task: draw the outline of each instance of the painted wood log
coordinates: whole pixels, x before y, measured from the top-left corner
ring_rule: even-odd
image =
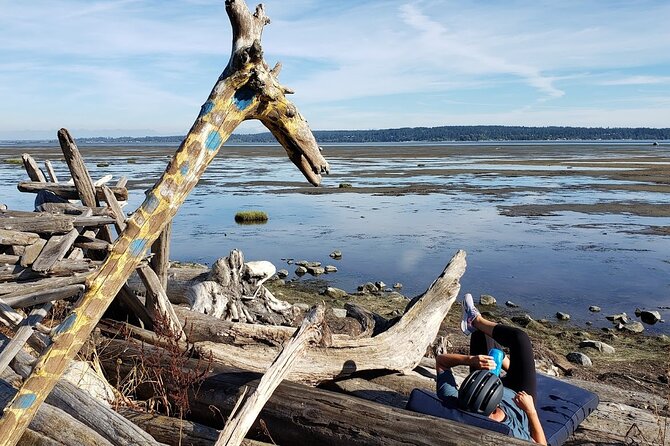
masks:
[[[112,251],[89,282],[88,290],[71,314],[65,318],[51,345],[37,363],[34,370],[0,418],[0,446],[14,446],[72,357],[77,353],[116,294],[144,256],[146,251],[172,219],[209,164],[235,128],[245,119],[259,119],[270,129],[285,149],[289,158],[312,184],[319,185],[322,172],[328,172],[328,166],[306,121],[285,96],[290,91],[280,85],[277,79],[278,70],[271,71],[264,60],[260,41],[263,28],[269,21],[262,6],[258,6],[252,14],[243,0],[226,0],[225,5],[233,30],[233,50],[228,64],[203,106],[197,119],[163,174],[140,207],[133,215],[126,228],[114,244]]]

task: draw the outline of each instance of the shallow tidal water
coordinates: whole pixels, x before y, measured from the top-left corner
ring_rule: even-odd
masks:
[[[401,281],[403,294],[411,297],[424,291],[440,273],[458,248],[468,252],[468,268],[462,280],[462,292],[494,294],[500,306],[510,299],[534,317],[554,320],[557,310],[572,314],[571,323],[610,327],[604,316],[621,311],[633,316],[635,307],[658,310],[668,322],[646,327],[648,333],[670,333],[670,236],[638,233],[648,227],[670,227],[670,216],[645,217],[627,213],[585,213],[568,211],[545,216],[504,216],[500,207],[527,204],[592,204],[612,202],[646,203],[664,207],[670,206],[669,193],[608,188],[612,186],[641,183],[597,174],[633,169],[620,160],[638,157],[645,163],[662,163],[649,157],[670,157],[670,144],[652,148],[650,143],[536,144],[490,144],[324,146],[324,153],[331,166],[331,175],[324,178],[322,193],[314,194],[279,146],[224,147],[173,221],[172,260],[209,263],[238,247],[248,260],[269,260],[295,278],[295,266],[281,259],[317,261],[338,267],[338,272],[318,277],[352,293],[362,283],[381,280],[389,286]],[[143,201],[143,193],[159,178],[176,147],[84,147],[80,147],[94,180],[106,174],[129,177],[130,201],[124,210],[131,212]],[[23,150],[39,160],[50,159],[62,180],[70,176],[57,147],[0,147],[0,201],[13,209],[31,210],[33,196],[17,192],[16,183],[27,179],[22,167],[1,162],[5,159],[19,157]],[[261,209],[269,214],[268,224],[245,226],[235,224],[234,213],[246,209]],[[570,159],[570,175],[556,175],[567,168],[554,164],[555,159]],[[343,252],[342,260],[332,260],[328,255],[335,249]],[[587,165],[594,159],[611,163],[611,167]],[[528,166],[524,161],[546,159],[547,164]],[[603,313],[589,313],[589,305],[600,305]],[[340,183],[352,183],[352,190],[337,188]],[[404,187],[414,188],[399,195],[393,192]],[[296,280],[312,280],[309,274]]]

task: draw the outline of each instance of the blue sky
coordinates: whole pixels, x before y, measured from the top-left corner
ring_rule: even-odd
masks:
[[[273,22],[265,29],[263,41],[267,63],[283,62],[281,82],[297,91],[292,98],[314,129],[353,129],[476,124],[670,127],[670,1],[565,0],[559,1],[526,0],[435,1],[267,0],[264,5]],[[227,62],[231,45],[230,28],[222,0],[129,0],[107,1],[41,0],[26,2],[0,0],[0,139],[53,137],[60,126],[72,129],[74,136],[165,135],[184,134],[190,127],[213,84]],[[263,131],[261,124],[252,121],[241,128],[245,132]]]

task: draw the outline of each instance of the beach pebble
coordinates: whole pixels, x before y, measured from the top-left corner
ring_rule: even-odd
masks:
[[[282,279],[286,278],[289,274],[288,270],[284,269],[281,269],[277,271],[277,278],[278,276],[281,280]]]
[[[375,285],[379,291],[382,291],[386,288],[386,284],[382,281],[379,281],[375,282]]]
[[[664,343],[670,343],[670,337],[664,334],[662,334],[657,337],[659,340],[660,341]]]
[[[299,261],[295,261],[294,263],[299,266],[303,266],[303,267],[307,265],[308,262],[305,260],[297,260]]]
[[[315,262],[307,262],[302,266],[304,266],[308,268],[314,268],[321,267],[321,262],[317,262],[313,261]]]
[[[613,322],[618,322],[624,324],[628,322],[628,317],[626,313],[621,313],[617,314],[606,316],[606,319]]]
[[[506,307],[517,308],[520,306],[509,300],[505,302]]]
[[[557,312],[556,315],[557,319],[562,321],[566,321],[570,319],[570,315],[566,313],[562,312]]]
[[[367,283],[358,286],[357,289],[358,291],[363,293],[364,294],[372,294],[377,292],[378,290],[375,284],[371,282],[367,282]]]
[[[332,298],[342,298],[348,295],[349,294],[345,291],[341,289],[333,287],[328,287],[324,292],[325,295]]]
[[[336,250],[332,252],[331,253],[329,256],[334,259],[340,259],[342,256],[342,252],[338,250]]]
[[[567,360],[573,363],[586,367],[590,367],[593,365],[591,359],[586,355],[580,352],[571,352],[566,355]]]
[[[614,347],[600,341],[589,340],[585,340],[579,343],[579,348],[592,348],[596,349],[600,352],[606,354],[614,354],[615,351]]]
[[[333,273],[338,271],[336,267],[332,265],[328,265],[324,267],[325,272],[328,273]]]
[[[407,299],[407,297],[395,291],[391,291],[386,297],[389,299],[403,300]]]
[[[593,305],[589,307],[589,311],[592,312],[600,312],[601,310],[602,309],[598,306]]]
[[[324,268],[320,266],[315,266],[309,265],[305,267],[307,271],[308,272],[312,275],[315,276],[326,273]]]
[[[0,204],[0,210],[5,210],[9,209],[6,207],[8,206],[4,204]]]
[[[496,305],[497,301],[496,300],[493,296],[486,294],[482,294],[480,297],[479,304],[482,305],[487,306],[491,306]]]
[[[648,311],[644,310],[640,312],[639,316],[642,321],[643,322],[651,325],[655,324],[661,320],[661,316],[659,312],[657,311]]]
[[[401,289],[403,288],[403,284],[399,282],[396,282],[393,286],[394,289]]]
[[[303,266],[298,266],[295,271],[295,274],[299,276],[301,276],[307,273],[307,269]]]
[[[515,316],[511,318],[512,322],[522,327],[525,327],[529,325],[533,320],[530,315],[526,314],[522,315],[524,316]]]
[[[622,330],[634,333],[640,333],[644,331],[644,327],[642,323],[635,321],[624,324],[620,324],[621,326],[620,330]]]
[[[335,317],[341,318],[345,318],[347,315],[347,311],[346,309],[334,308],[332,310]]]

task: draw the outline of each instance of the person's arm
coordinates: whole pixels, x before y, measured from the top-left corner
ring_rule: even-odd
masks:
[[[535,408],[534,402],[532,396],[521,390],[514,398],[514,401],[518,407],[522,409],[526,413],[528,418],[530,435],[534,442],[543,445],[547,444],[545,435]]]
[[[453,354],[446,354],[438,355],[436,359],[436,370],[438,374],[443,371],[459,365],[464,365],[472,367],[476,369],[481,369],[490,370],[495,368],[495,361],[491,356],[483,355],[477,355],[473,356],[469,355]]]

